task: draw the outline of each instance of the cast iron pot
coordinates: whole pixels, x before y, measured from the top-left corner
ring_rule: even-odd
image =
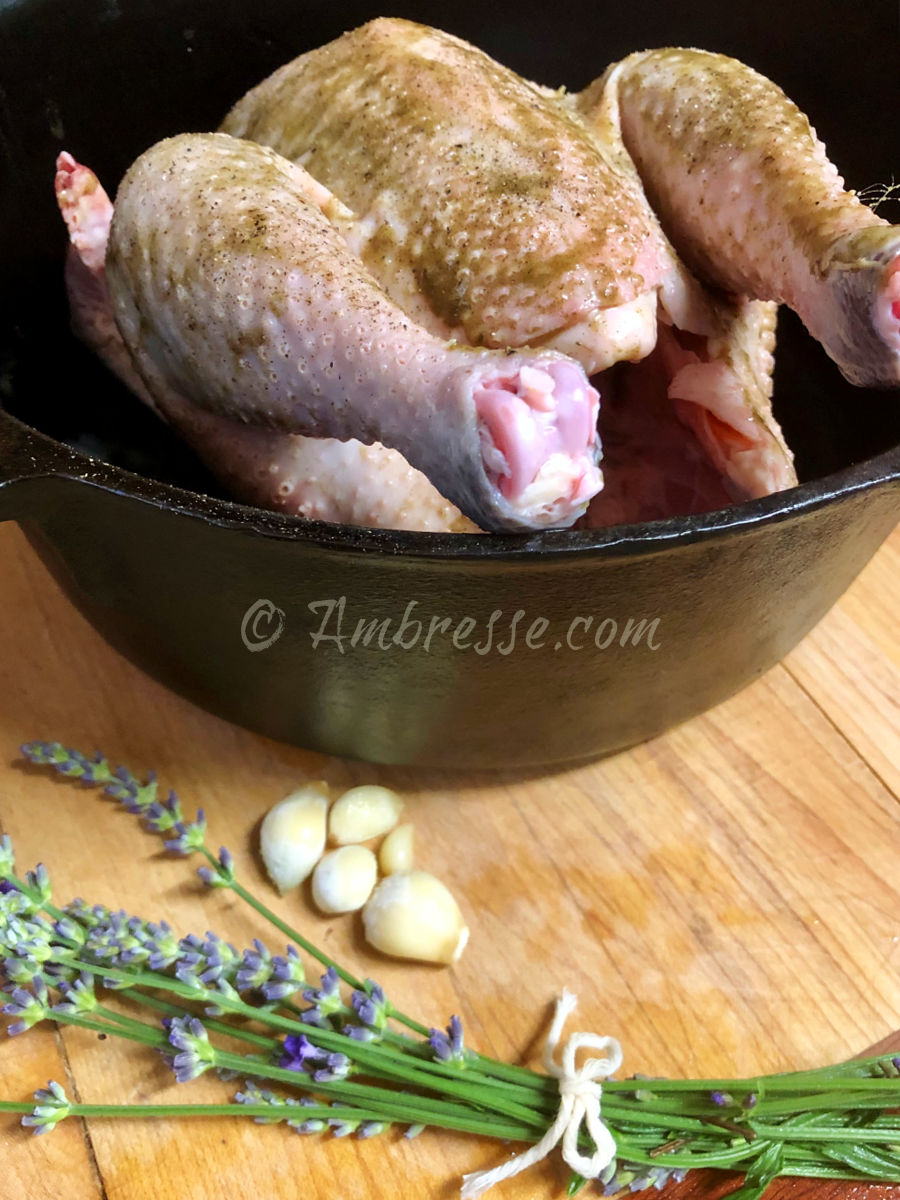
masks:
[[[776,387],[779,415],[797,455],[802,485],[790,492],[707,516],[587,533],[556,532],[530,537],[458,537],[362,530],[286,518],[228,502],[185,450],[105,373],[69,335],[61,269],[65,238],[52,198],[53,158],[65,146],[113,186],[131,160],[154,140],[180,130],[213,128],[234,98],[280,63],[379,13],[377,5],[185,0],[0,0],[0,400],[0,517],[16,519],[81,610],[121,652],[198,704],[243,725],[300,745],[378,761],[452,766],[523,767],[577,760],[633,744],[715,704],[776,663],[823,616],[889,532],[900,513],[900,396],[853,391],[793,321],[783,322]],[[699,44],[740,56],[776,78],[810,113],[851,182],[858,186],[891,176],[883,142],[888,125],[866,115],[895,112],[893,13],[876,5],[854,9],[855,60],[845,37],[841,1],[806,0],[780,12],[778,40],[758,6],[715,2],[680,13],[656,4],[525,11],[484,25],[480,6],[403,5],[390,11],[451,29],[541,82],[582,86],[609,61],[645,44]]]

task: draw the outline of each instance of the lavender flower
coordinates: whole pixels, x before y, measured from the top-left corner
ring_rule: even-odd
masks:
[[[176,836],[165,841],[165,848],[171,852],[187,856],[203,848],[205,840],[206,828],[205,815],[203,809],[198,809],[193,822],[187,823],[181,819],[177,820],[169,827]],[[169,804],[175,800],[175,793],[170,791]],[[163,832],[162,827],[157,827],[157,832]]]
[[[241,957],[241,964],[237,972],[236,981],[236,987],[239,992],[246,992],[261,989],[270,979],[272,972],[272,957],[268,949],[260,939],[254,938],[253,947],[246,949]]]
[[[91,760],[76,750],[67,748],[56,742],[35,741],[21,746],[24,757],[36,765],[49,766],[65,776],[93,786],[105,784],[104,793],[120,802],[129,813],[143,818],[149,831],[164,835],[174,831],[175,837],[166,841],[166,847],[176,853],[188,855],[202,848],[206,829],[205,818],[201,809],[193,822],[187,823],[175,791],[170,791],[165,801],[158,801],[158,785],[156,773],[149,771],[145,782],[141,782],[131,771],[121,765],[112,771],[108,760],[99,751]]]
[[[271,974],[269,979],[262,987],[262,993],[265,1000],[270,1003],[283,1001],[296,993],[302,986],[305,981],[305,973],[302,961],[295,946],[288,945],[284,956],[274,956],[271,961]]]
[[[613,1162],[600,1177],[604,1196],[616,1196],[625,1191],[633,1193],[651,1188],[660,1191],[670,1182],[682,1182],[688,1172],[683,1168],[667,1168],[660,1166],[647,1166],[624,1163],[620,1164]]]
[[[243,1090],[236,1093],[234,1097],[235,1103],[246,1105],[278,1105],[299,1106],[298,1098],[292,1097],[282,1098],[270,1090],[262,1088],[252,1081],[246,1081],[243,1086]],[[255,1123],[264,1124],[277,1124],[284,1120],[284,1115],[276,1112],[271,1116],[257,1116],[253,1118]]]
[[[165,1023],[169,1042],[178,1052],[171,1061],[177,1082],[185,1082],[197,1077],[215,1064],[215,1051],[210,1043],[206,1029],[197,1017],[173,1017]]]
[[[387,1002],[383,991],[380,986],[370,980],[366,980],[367,992],[354,990],[351,997],[352,1006],[362,1024],[377,1032],[383,1032],[387,1022]]]
[[[467,1053],[464,1046],[463,1031],[460,1017],[453,1015],[445,1032],[432,1027],[429,1036],[429,1042],[433,1051],[435,1060],[443,1062],[454,1062],[462,1064],[466,1061]]]
[[[124,967],[145,964],[149,959],[154,947],[154,938],[146,923],[122,910],[111,912],[98,908],[92,911],[92,920],[81,952],[82,956],[100,964],[107,963],[112,966]],[[107,985],[113,987],[127,986],[127,982],[109,980]]]
[[[712,1090],[709,1097],[711,1102],[718,1107],[728,1107],[734,1105],[734,1099],[729,1093],[716,1090]]]
[[[44,905],[50,900],[52,892],[48,873],[43,863],[38,863],[34,870],[26,873],[26,884],[27,890],[35,904],[40,907]]]
[[[147,946],[148,952],[147,965],[154,971],[160,971],[170,966],[176,961],[181,950],[181,942],[176,937],[167,922],[163,921],[158,923],[148,922],[147,927]]]
[[[312,1076],[313,1080],[319,1083],[340,1081],[346,1079],[351,1072],[352,1063],[348,1056],[342,1053],[328,1053],[325,1059],[325,1065],[313,1071]]]
[[[372,1120],[364,1121],[360,1126],[358,1132],[358,1137],[362,1140],[366,1140],[372,1138],[381,1134],[389,1127],[387,1123]]]
[[[302,1134],[314,1134],[323,1132],[326,1128],[326,1121],[321,1118],[306,1118],[302,1120],[296,1119],[288,1119],[286,1123],[295,1131]],[[331,1106],[326,1103],[320,1102],[304,1095],[294,1102],[305,1108],[314,1107],[319,1108]]]
[[[17,1017],[19,1019],[9,1026],[7,1032],[11,1036],[24,1032],[48,1017],[49,1011],[47,986],[41,975],[36,975],[32,982],[32,992],[20,987],[15,988],[9,1002],[3,1006],[2,1012],[9,1016]]]
[[[206,885],[213,888],[230,887],[235,881],[234,860],[227,848],[221,847],[217,864],[215,868],[203,867],[198,868],[197,874]]]
[[[109,920],[112,911],[101,905],[90,905],[81,898],[76,898],[63,908],[64,915],[70,918],[80,926],[89,930]]]
[[[213,984],[223,981],[229,983],[239,974],[239,969],[242,958],[240,953],[234,945],[225,941],[212,932],[208,932],[197,954],[197,966],[202,968],[199,978],[203,984]]]
[[[300,1108],[316,1107],[321,1108],[327,1106],[308,1097],[282,1097],[269,1090],[261,1088],[251,1081],[246,1081],[242,1092],[235,1094],[235,1102],[239,1104],[285,1106]],[[272,1116],[255,1116],[254,1121],[261,1124],[272,1124],[283,1122],[298,1133],[307,1134],[321,1133],[326,1127],[326,1122],[319,1118],[308,1119],[288,1118],[282,1113],[275,1112]]]
[[[327,1024],[328,1017],[337,1012],[343,1007],[339,990],[339,977],[335,968],[331,965],[321,977],[321,987],[317,989],[309,988],[304,990],[303,996],[312,1006],[302,1013],[302,1019],[307,1023],[322,1027]]]
[[[8,890],[0,891],[0,929],[14,931],[17,927],[17,922],[21,925],[22,921],[32,917],[35,912],[35,907],[32,901],[13,885],[9,885]]]
[[[50,766],[66,777],[79,780],[89,785],[105,782],[109,779],[108,765],[104,757],[98,753],[91,760],[75,749],[68,749],[57,742],[34,741],[21,746],[21,752],[26,759],[35,765]]]
[[[9,985],[26,986],[31,984],[38,975],[42,973],[43,965],[30,955],[22,957],[8,957],[2,961],[2,974]]]
[[[37,1103],[31,1113],[23,1116],[21,1122],[23,1126],[32,1127],[37,1136],[53,1129],[57,1123],[69,1115],[71,1106],[69,1100],[60,1084],[51,1080],[47,1089],[38,1089],[33,1096]]]
[[[304,1033],[297,1035],[288,1035],[285,1039],[283,1045],[284,1052],[279,1061],[279,1065],[285,1069],[297,1071],[307,1071],[307,1063],[319,1062],[323,1057],[323,1051],[311,1043]]]
[[[3,834],[0,838],[0,875],[5,881],[14,874],[15,868],[15,858],[12,843],[9,835]]]
[[[119,801],[127,811],[134,815],[144,816],[156,801],[158,786],[156,771],[149,771],[146,782],[142,784],[127,768],[120,766],[113,772],[109,769],[108,761],[101,756],[97,756],[98,767],[101,760],[105,765],[109,778],[95,782],[107,782],[108,786],[104,790],[107,795]],[[175,795],[169,794],[173,800]],[[170,810],[174,812],[174,804]]]
[[[95,984],[92,976],[82,973],[78,978],[70,982],[63,981],[58,984],[58,990],[62,999],[50,1008],[50,1012],[59,1015],[77,1015],[91,1013],[97,1006],[98,1002],[95,991]]]
[[[78,948],[83,946],[87,937],[86,932],[81,925],[70,917],[65,914],[54,922],[53,931],[57,939],[64,942],[68,942]]]
[[[333,1136],[337,1138],[347,1137],[354,1133],[359,1128],[360,1122],[335,1118],[329,1118],[328,1125],[332,1130]]]

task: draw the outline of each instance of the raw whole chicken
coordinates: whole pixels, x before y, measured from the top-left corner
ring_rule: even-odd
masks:
[[[128,172],[113,213],[93,174],[61,155],[56,189],[71,235],[69,287],[76,327],[130,386],[178,429],[239,498],[312,516],[395,527],[498,530],[563,526],[577,519],[599,487],[595,384],[602,394],[606,484],[580,523],[605,524],[699,510],[789,487],[797,480],[770,405],[775,302],[792,304],[846,373],[857,382],[893,383],[900,379],[900,235],[847,194],[801,115],[774,86],[733,60],[689,50],[633,54],[577,96],[529,84],[459,39],[409,22],[380,19],[286,65],[239,101],[217,135],[184,135],[154,147]],[[772,230],[788,253],[772,254]]]

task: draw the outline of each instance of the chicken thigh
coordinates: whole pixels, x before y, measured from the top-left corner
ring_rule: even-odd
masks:
[[[412,468],[398,452],[376,443],[367,446],[354,439],[309,438],[250,425],[208,412],[172,390],[160,388],[151,396],[136,370],[115,321],[106,280],[105,262],[113,206],[95,174],[64,151],[58,158],[55,185],[58,204],[71,236],[66,263],[66,280],[73,329],[135,395],[176,430],[237,500],[307,518],[365,526],[433,532],[478,532],[477,527],[438,492],[422,473]]]

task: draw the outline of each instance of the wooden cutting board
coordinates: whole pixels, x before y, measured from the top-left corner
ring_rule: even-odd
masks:
[[[199,890],[185,861],[169,859],[113,804],[16,764],[21,741],[52,737],[145,770],[154,766],[188,806],[205,807],[213,841],[230,846],[242,875],[286,917],[359,973],[379,979],[396,1004],[434,1025],[460,1013],[470,1045],[515,1061],[537,1062],[553,999],[566,986],[581,997],[572,1027],[615,1034],[625,1046],[625,1070],[670,1075],[751,1074],[819,1065],[855,1054],[900,1027],[900,735],[900,644],[895,601],[900,589],[900,529],[822,625],[782,664],[730,702],[652,742],[599,763],[546,776],[465,776],[376,768],[302,752],[231,727],[170,694],[112,652],[61,595],[13,525],[0,528],[0,827],[13,837],[22,866],[44,860],[61,901],[76,895],[169,921],[181,932],[215,929],[239,945],[267,932],[229,896]],[[239,1121],[70,1122],[38,1140],[0,1116],[0,1196],[45,1200],[239,1200],[369,1200],[399,1196],[451,1199],[463,1173],[499,1163],[510,1150],[476,1138],[427,1132],[410,1143],[392,1132],[369,1142],[313,1138]],[[471,946],[453,970],[396,964],[368,951],[356,919],[317,917],[304,893],[278,900],[268,888],[255,855],[255,826],[265,810],[301,781],[318,776],[340,785],[374,780],[400,789],[416,831],[418,863],[444,878],[459,898],[472,928]],[[159,1058],[83,1031],[40,1029],[0,1044],[0,1097],[21,1099],[53,1077],[84,1102],[224,1099],[234,1090],[208,1077],[176,1087]],[[556,1159],[496,1189],[497,1200],[545,1200],[563,1194],[568,1172]],[[871,1200],[900,1190],[788,1182],[776,1197]],[[701,1176],[665,1194],[672,1200],[710,1200],[724,1189]]]

